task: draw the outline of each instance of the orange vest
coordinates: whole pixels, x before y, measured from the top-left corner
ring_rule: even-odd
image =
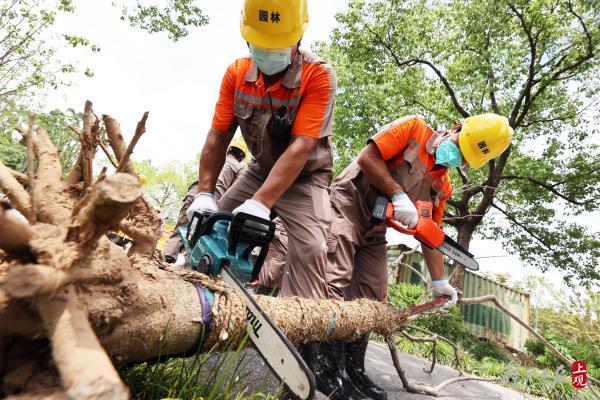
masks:
[[[404,189],[414,204],[419,200],[430,201],[434,204],[433,218],[436,223],[441,224],[446,199],[450,196],[452,191],[448,168],[442,167],[434,170],[435,160],[434,156],[427,151],[428,143],[435,138],[436,133],[418,116],[410,116],[399,119],[384,127],[374,136],[369,141],[377,146],[393,177]],[[375,199],[382,194],[368,182],[355,160],[337,177],[332,187],[331,199],[333,203],[340,207],[350,220],[363,226],[368,226]]]
[[[336,77],[333,68],[315,55],[299,50],[292,63],[283,75],[282,79],[266,89],[262,74],[249,57],[239,59],[229,66],[223,79],[213,119],[212,127],[220,132],[233,131],[239,126],[243,137],[255,161],[250,163],[249,168],[265,177],[281,154],[286,150],[288,143],[271,138],[269,129],[273,113],[283,108],[286,116],[292,124],[291,135],[302,135],[318,139],[319,143],[310,155],[298,179],[308,181],[325,186],[330,186],[333,160],[330,136],[332,131],[333,111],[335,99]]]

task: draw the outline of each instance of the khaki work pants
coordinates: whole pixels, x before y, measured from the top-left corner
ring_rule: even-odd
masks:
[[[327,261],[327,249],[326,244],[331,218],[331,207],[327,189],[306,183],[295,182],[276,203],[273,208],[281,220],[288,236],[288,251],[282,279],[280,295],[285,296],[298,296],[306,298],[327,298],[327,287],[325,279],[325,272]],[[265,179],[247,168],[238,178],[218,202],[219,210],[224,211],[231,211],[253,195],[262,185]]]
[[[275,235],[269,246],[268,254],[263,264],[259,273],[259,283],[264,286],[271,288],[280,288],[287,258],[288,244],[288,240],[287,233],[282,224],[281,219],[278,217],[272,221],[276,224]]]
[[[387,251],[385,235],[386,229],[382,226],[376,226],[366,229],[361,229],[345,216],[336,205],[332,205],[333,215],[330,234],[328,241],[328,262],[326,275],[327,279],[329,298],[352,300],[359,298],[366,298],[381,301],[386,298],[388,277],[387,266]]]
[[[163,256],[172,256],[175,260],[183,249],[183,244],[178,231],[180,227],[186,226],[189,222],[187,217],[186,212],[189,207],[194,200],[195,196],[198,192],[198,182],[196,182],[190,186],[189,190],[184,199],[175,228],[166,243],[163,252]]]

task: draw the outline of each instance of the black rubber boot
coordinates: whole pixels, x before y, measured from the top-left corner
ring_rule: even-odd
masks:
[[[321,344],[318,352],[319,356],[319,361],[317,369],[318,373],[315,376],[318,390],[333,400],[356,400],[368,398],[354,384],[348,375],[345,368],[344,361],[344,350],[345,344],[340,342],[325,342]]]
[[[345,360],[346,370],[348,375],[356,387],[367,396],[375,400],[387,400],[387,393],[380,387],[375,384],[368,376],[365,370],[364,363],[366,351],[369,341],[369,334],[367,333],[358,340],[346,344]]]

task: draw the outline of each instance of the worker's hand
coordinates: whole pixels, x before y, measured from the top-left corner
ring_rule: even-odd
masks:
[[[446,295],[450,296],[452,298],[446,302],[443,306],[444,309],[455,305],[458,299],[458,295],[456,289],[449,284],[448,280],[445,278],[443,279],[436,279],[432,280],[432,289],[433,297],[436,298]]]
[[[270,220],[270,211],[268,208],[258,201],[249,199],[243,203],[235,209],[233,211],[234,216],[237,212],[241,212],[255,216],[263,219]]]
[[[218,208],[216,202],[212,193],[204,192],[199,192],[195,197],[194,201],[190,205],[186,211],[188,221],[191,221],[194,212],[207,210],[210,211],[218,211]]]
[[[405,192],[400,192],[391,197],[391,201],[393,205],[394,209],[394,213],[393,218],[397,221],[408,227],[409,229],[413,229],[417,225],[418,219],[418,213],[416,208]]]

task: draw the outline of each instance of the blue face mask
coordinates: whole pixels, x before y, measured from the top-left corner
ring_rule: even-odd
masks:
[[[291,54],[292,48],[274,50],[258,48],[250,44],[249,48],[252,59],[260,71],[261,71],[266,75],[274,75],[284,70],[291,62]]]
[[[452,140],[446,140],[441,142],[435,152],[435,163],[441,165],[448,167],[461,167],[463,163],[463,158],[461,152],[459,148]]]

